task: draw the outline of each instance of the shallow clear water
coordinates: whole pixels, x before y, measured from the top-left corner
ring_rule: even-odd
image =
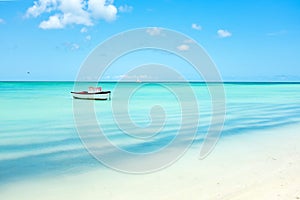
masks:
[[[74,82],[0,82],[0,184],[15,180],[19,180],[44,175],[75,173],[95,168],[103,166],[86,151],[78,135],[73,116],[73,100],[70,94],[74,86]],[[123,91],[137,89],[129,101],[113,95],[117,83],[101,83],[103,90],[112,90],[112,100],[93,102],[96,117],[103,131],[112,143],[125,150],[138,153],[147,153],[159,150],[168,144],[174,139],[181,124],[182,115],[179,101],[176,95],[167,89],[172,86],[185,92],[186,86],[179,83],[158,84],[152,83],[145,84],[139,83],[122,83],[118,85]],[[226,101],[226,121],[222,132],[222,136],[237,134],[249,134],[253,131],[272,128],[300,122],[300,84],[225,83]],[[199,123],[197,129],[197,136],[192,148],[198,148],[208,128],[211,118],[211,105],[209,93],[205,83],[191,83],[190,87],[193,89],[197,100],[199,112]],[[159,120],[165,123],[152,140],[147,142],[130,136],[136,130],[142,130],[152,123],[150,115],[151,108],[157,104],[163,108],[165,117],[153,115]],[[124,105],[128,103],[130,121],[124,120],[125,130],[127,122],[129,135],[125,135],[116,123],[112,105]],[[195,124],[186,124],[186,131],[193,129]],[[193,114],[197,111],[187,106],[187,110]],[[124,113],[118,113],[118,118],[126,117]],[[87,88],[90,84],[85,82],[81,88]],[[161,124],[153,124],[154,131]],[[147,137],[151,135],[151,129],[148,135],[141,135]],[[132,121],[135,128],[129,126]],[[189,99],[185,99],[187,104],[189,106]]]

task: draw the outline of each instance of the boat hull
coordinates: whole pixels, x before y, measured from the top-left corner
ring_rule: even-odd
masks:
[[[110,91],[106,91],[102,92],[91,93],[85,92],[71,92],[73,96],[74,99],[78,99],[93,100],[110,100],[110,93],[111,95]]]

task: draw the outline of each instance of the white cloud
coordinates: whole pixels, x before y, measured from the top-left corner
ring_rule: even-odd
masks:
[[[113,3],[111,0],[111,2],[104,0],[88,0],[88,10],[91,11],[92,17],[98,19],[103,19],[107,21],[111,21],[115,20],[117,12],[117,8],[114,5],[106,3]]]
[[[88,37],[87,35],[85,39],[88,41],[92,40],[91,39],[91,36],[89,34]]]
[[[1,18],[0,19],[0,24],[4,24],[5,22],[5,20]]]
[[[90,13],[87,12],[84,8],[86,5],[85,1],[81,0],[60,0],[61,2],[59,6],[59,10],[63,13],[61,17],[62,24],[66,25],[69,24],[82,24],[88,26],[92,25],[92,23],[90,17]]]
[[[161,29],[157,27],[151,27],[153,28],[148,28],[146,31],[149,35],[154,36],[162,34],[161,33]]]
[[[287,31],[286,30],[283,30],[275,32],[267,33],[267,36],[277,36],[287,34]]]
[[[79,50],[80,48],[80,46],[76,43],[72,43],[68,42],[63,44],[68,50],[76,51],[74,50]]]
[[[49,12],[48,13],[56,9],[57,9],[57,4],[58,4],[57,0],[40,0],[38,1],[34,1],[34,5],[32,7],[28,8],[25,16],[28,17],[37,17],[43,13],[45,12]]]
[[[184,44],[181,45],[176,48],[180,51],[188,51],[190,47],[188,45]]]
[[[123,6],[119,6],[119,8],[118,8],[120,12],[127,13],[132,12],[133,8],[132,6],[125,5]]]
[[[192,29],[198,30],[202,30],[202,27],[201,26],[194,23],[192,25]]]
[[[78,24],[88,26],[92,26],[95,20],[103,19],[107,21],[111,21],[115,20],[117,12],[117,8],[113,5],[113,1],[107,0],[37,0],[32,7],[28,8],[25,17],[37,17],[43,14],[48,14],[48,20],[42,21],[39,26],[40,28],[45,29],[52,29],[63,28],[71,24]]]
[[[191,39],[187,39],[183,41],[183,43],[190,44],[195,43],[195,41]]]
[[[78,50],[80,47],[78,44],[74,43],[73,43],[71,47],[71,50]]]
[[[42,21],[39,26],[40,28],[45,29],[60,29],[64,27],[64,26],[61,22],[61,20],[60,20],[58,15],[53,15],[55,16],[50,16],[48,20],[46,21]]]
[[[88,31],[89,30],[85,27],[81,28],[80,32],[83,33],[87,33]]]
[[[221,29],[220,28],[217,32],[218,36],[221,38],[231,37],[232,35],[233,34],[229,32],[229,31]]]

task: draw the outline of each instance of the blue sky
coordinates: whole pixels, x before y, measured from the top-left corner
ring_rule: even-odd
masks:
[[[285,0],[243,1],[157,0],[146,1],[136,0],[117,0],[113,1],[97,0],[21,0],[9,1],[0,0],[0,80],[74,80],[83,61],[97,45],[115,34],[131,29],[145,27],[161,27],[176,30],[196,40],[205,49],[217,66],[224,80],[293,81],[300,81],[300,61],[299,57],[300,47],[300,1]],[[111,78],[120,76],[124,72],[116,66],[108,72]],[[190,79],[196,79],[192,72],[185,75]],[[124,59],[124,65],[130,65],[129,59]]]

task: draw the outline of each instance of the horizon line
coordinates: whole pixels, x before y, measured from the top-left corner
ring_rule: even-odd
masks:
[[[58,82],[83,83],[218,83],[218,84],[222,83],[226,84],[243,83],[262,83],[267,84],[265,83],[275,84],[277,83],[282,84],[286,83],[287,84],[291,83],[296,84],[300,84],[300,80],[298,81],[143,81],[139,82],[133,81],[82,81],[62,80],[3,80],[5,81],[0,80],[0,83],[9,82]]]

